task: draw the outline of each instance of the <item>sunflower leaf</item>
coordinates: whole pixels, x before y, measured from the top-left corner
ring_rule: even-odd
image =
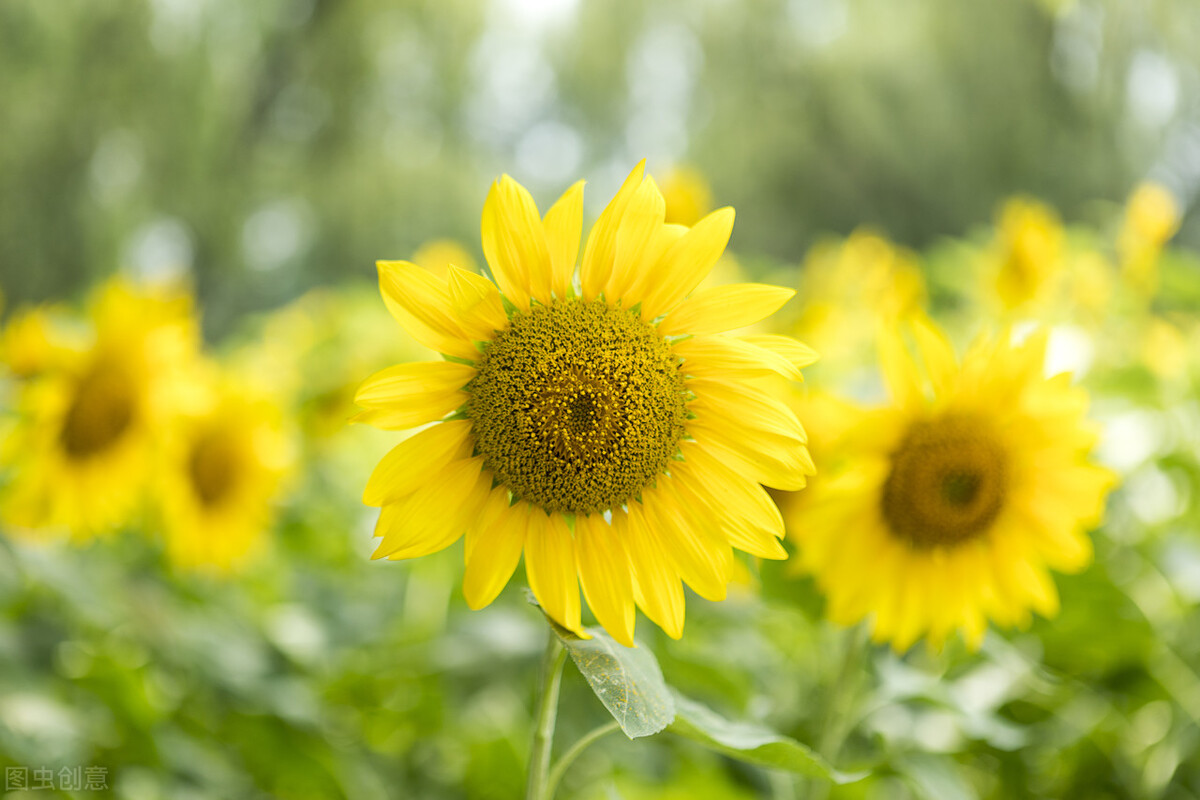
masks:
[[[628,648],[617,642],[599,626],[584,629],[592,638],[582,639],[547,617],[547,621],[598,698],[630,739],[649,736],[663,731],[675,717],[674,699],[663,678],[661,670],[653,654],[644,646]],[[530,592],[528,598],[531,604],[538,605]]]
[[[839,784],[853,782],[865,776],[865,772],[847,774],[834,769],[823,758],[801,743],[757,724],[728,720],[702,704],[675,693],[674,698],[676,716],[668,731],[682,737],[690,739],[708,748],[740,761],[814,777],[824,778]]]

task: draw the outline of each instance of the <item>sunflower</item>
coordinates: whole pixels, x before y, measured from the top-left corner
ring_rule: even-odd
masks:
[[[996,236],[990,255],[993,267],[986,274],[993,284],[995,295],[1006,312],[1042,302],[1053,294],[1064,267],[1065,235],[1060,218],[1051,208],[1031,198],[1014,198],[1007,201],[1001,210],[997,224]]]
[[[19,419],[0,456],[15,473],[3,496],[2,511],[5,521],[18,528],[65,528],[83,539],[130,520],[146,484],[154,433],[170,412],[174,390],[178,387],[198,338],[189,295],[166,290],[142,291],[116,279],[98,290],[90,306],[94,337],[87,347],[53,346],[55,355],[36,376],[20,387],[17,402]]]
[[[205,380],[193,390],[185,411],[177,419],[164,450],[164,467],[160,472],[161,517],[165,535],[167,555],[173,564],[188,569],[212,568],[225,572],[242,564],[260,548],[270,519],[272,502],[289,461],[289,452],[281,430],[282,411],[268,396],[234,377],[217,373],[215,367],[208,366]]]
[[[796,568],[812,574],[828,600],[827,614],[833,621],[849,625],[871,616],[873,638],[902,652],[924,635],[936,648],[957,628],[972,648],[979,647],[989,618],[1001,626],[1029,624],[1032,610],[1049,617],[1057,612],[1058,600],[1048,569],[1075,572],[1088,565],[1093,551],[1086,530],[1100,522],[1114,475],[1087,460],[1098,434],[1084,419],[1088,396],[1064,374],[1043,378],[1046,336],[1040,332],[1015,345],[1006,338],[980,341],[959,364],[943,334],[922,318],[910,325],[929,379],[925,382],[898,334],[880,337],[880,357],[894,406],[880,410],[851,412],[858,418],[838,424],[842,432],[821,477],[794,503],[784,504],[789,535],[797,544]]]
[[[534,594],[550,617],[571,630],[581,631],[579,585],[596,618],[618,641],[632,645],[635,605],[673,637],[680,637],[685,617],[681,580],[710,601],[725,597],[734,547],[765,558],[783,558],[781,514],[760,484],[798,490],[813,471],[800,422],[777,395],[816,355],[797,341],[774,335],[722,335],[770,316],[794,294],[791,290],[755,284],[733,285],[691,293],[721,256],[732,230],[733,210],[716,210],[689,228],[664,223],[664,198],[639,164],[591,229],[575,280],[582,221],[582,181],[571,187],[542,218],[527,191],[506,175],[493,184],[482,213],[482,247],[495,282],[452,266],[445,281],[407,262],[378,263],[383,299],[403,328],[447,360],[394,366],[368,378],[357,394],[361,420],[394,431],[433,424],[399,444],[378,464],[363,493],[366,504],[382,507],[375,534],[383,539],[374,557],[411,558],[441,550],[465,535],[464,597],[473,609],[488,605],[506,585],[524,552],[526,574]]]
[[[1128,199],[1117,241],[1124,283],[1139,297],[1148,298],[1157,291],[1159,279],[1159,258],[1163,248],[1179,229],[1181,218],[1179,203],[1171,192],[1159,184],[1147,182],[1138,186]]]

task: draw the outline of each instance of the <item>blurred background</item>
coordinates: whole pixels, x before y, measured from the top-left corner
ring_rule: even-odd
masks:
[[[729,204],[738,218],[722,278],[768,279],[801,289],[784,322],[825,355],[808,380],[862,398],[879,394],[867,330],[876,318],[925,304],[963,345],[989,323],[1051,321],[1054,364],[1078,371],[1107,430],[1101,457],[1123,477],[1089,572],[1060,579],[1063,614],[1023,632],[990,633],[982,653],[874,650],[838,766],[871,770],[870,778],[831,790],[834,798],[1200,798],[1200,407],[1197,403],[1200,291],[1200,5],[1190,0],[1014,0],[1004,3],[860,0],[340,0],[126,0],[0,0],[0,312],[4,322],[0,486],[17,486],[33,460],[24,431],[37,429],[38,384],[57,362],[40,324],[76,333],[140,311],[95,312],[97,288],[117,274],[137,285],[189,287],[178,329],[244,389],[209,392],[253,398],[271,443],[247,552],[234,559],[184,556],[162,539],[174,513],[154,488],[107,535],[82,537],[7,518],[0,525],[0,744],[5,797],[240,798],[513,798],[521,795],[542,624],[512,585],[488,611],[468,613],[459,593],[460,551],[406,563],[371,563],[373,512],[359,503],[366,477],[397,436],[345,425],[358,382],[389,363],[428,356],[390,321],[374,287],[376,258],[482,265],[478,221],[489,183],[505,171],[528,187],[544,210],[573,181],[586,177],[588,225],[636,161],[646,157],[680,222]],[[739,589],[719,606],[690,596],[686,637],[673,643],[643,621],[638,629],[672,684],[735,717],[759,720],[815,746],[828,719],[828,687],[838,679],[843,633],[823,622],[816,589],[777,566],[748,564]],[[593,799],[808,797],[812,791],[665,736],[634,743],[614,736],[597,745],[569,772],[560,796]],[[997,296],[988,280],[998,254],[1029,250],[1066,275],[1054,298]],[[579,675],[566,675],[560,741],[571,741],[606,718]]]
[[[478,254],[478,213],[492,177],[508,171],[546,204],[578,177],[590,179],[592,212],[641,157],[656,174],[684,160],[702,168],[718,204],[738,208],[734,250],[795,265],[818,234],[869,224],[905,245],[919,247],[989,222],[1001,198],[1018,193],[1038,196],[1071,221],[1104,219],[1104,204],[1120,203],[1144,177],[1164,183],[1190,208],[1200,182],[1200,8],[1186,0],[1013,2],[979,7],[943,0],[898,5],[880,0],[714,0],[683,2],[500,0],[496,2],[271,0],[250,5],[222,0],[106,3],[6,0],[0,7],[0,277],[11,302],[76,298],[95,280],[119,267],[150,274],[181,270],[194,277],[210,334],[224,332],[244,313],[277,305],[315,285],[371,278],[376,257],[407,257],[425,240],[451,236]],[[1197,245],[1200,225],[1189,212],[1178,241]]]

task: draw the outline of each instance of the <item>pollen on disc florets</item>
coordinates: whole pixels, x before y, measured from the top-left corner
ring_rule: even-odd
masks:
[[[665,471],[685,430],[686,398],[679,360],[654,327],[631,311],[602,302],[568,299],[534,307],[513,317],[509,329],[495,336],[477,363],[478,374],[467,388],[471,395],[466,408],[484,464],[516,497],[531,501],[549,512],[592,513],[614,508],[635,497]]]
[[[958,544],[985,533],[1002,510],[1007,490],[1008,459],[998,440],[981,421],[968,416],[948,415],[913,422],[891,457],[891,469],[882,492],[882,514],[890,529],[915,547],[925,549]]]

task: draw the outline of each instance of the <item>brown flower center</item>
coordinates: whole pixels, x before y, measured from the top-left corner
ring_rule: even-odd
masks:
[[[472,420],[478,451],[485,456],[485,464],[514,495],[552,512],[591,513],[613,508],[640,494],[664,470],[677,451],[686,416],[684,385],[677,358],[655,328],[630,311],[601,302],[570,299],[536,307],[512,318],[510,329],[496,336],[477,363],[478,374],[467,389],[472,394],[465,411]]]
[[[133,382],[125,371],[114,365],[100,362],[93,366],[78,382],[64,418],[59,434],[60,443],[69,457],[82,461],[99,454],[116,444],[133,423],[138,410],[137,396]]]
[[[960,544],[986,532],[1002,510],[1007,490],[1008,459],[997,438],[984,422],[971,417],[949,414],[912,423],[898,448],[893,452],[891,470],[883,488],[882,515],[892,531],[915,547],[925,549]]]

